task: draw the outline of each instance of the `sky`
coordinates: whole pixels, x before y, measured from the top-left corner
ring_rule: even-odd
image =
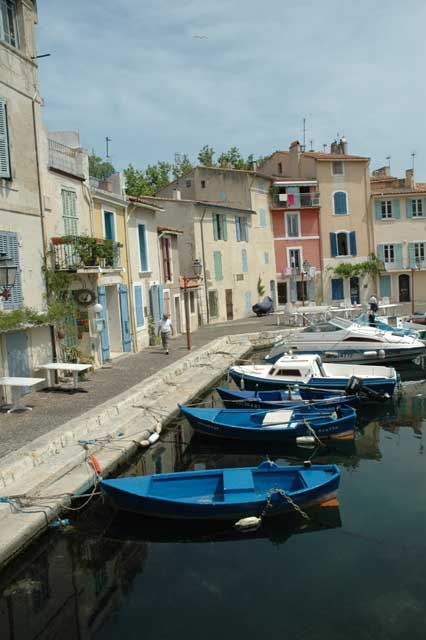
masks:
[[[277,149],[287,149],[293,140],[302,140],[303,118],[306,118],[306,145],[320,151],[340,134],[347,138],[349,153],[371,157],[371,169],[385,165],[390,154],[392,174],[401,176],[411,165],[414,151],[416,179],[426,182],[426,84],[424,80],[426,3],[422,0],[356,0],[269,0],[264,3],[252,0],[39,0],[38,54],[50,53],[51,57],[39,59],[41,94],[45,101],[44,120],[50,130],[80,130],[82,146],[105,157],[105,136],[111,137],[110,154],[116,169],[123,169],[130,163],[139,168],[160,160],[173,161],[175,153],[187,153],[194,161],[200,148],[208,143],[218,154],[234,145],[245,155],[265,156]]]

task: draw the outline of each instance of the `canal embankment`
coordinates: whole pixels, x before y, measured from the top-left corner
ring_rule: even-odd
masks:
[[[41,436],[0,460],[0,567],[15,556],[50,524],[70,508],[72,496],[87,494],[89,499],[96,484],[96,474],[88,457],[94,454],[105,476],[148,444],[148,438],[161,430],[177,416],[177,403],[189,403],[222,378],[228,367],[235,362],[247,358],[252,351],[270,346],[279,335],[284,335],[286,330],[268,331],[221,337],[194,351],[112,398]]]

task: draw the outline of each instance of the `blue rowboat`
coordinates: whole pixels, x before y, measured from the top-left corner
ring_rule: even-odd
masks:
[[[286,498],[287,495],[294,503],[302,508],[325,502],[335,497],[340,482],[340,470],[334,465],[291,466],[281,467],[270,461],[261,463],[258,467],[219,469],[113,479],[101,481],[101,488],[108,494],[119,509],[157,517],[177,519],[218,520],[236,520],[249,516],[272,516],[279,515],[294,509]]]
[[[178,405],[180,410],[190,423],[195,431],[210,436],[248,441],[262,441],[272,443],[292,443],[297,442],[298,438],[313,437],[312,429],[319,439],[342,439],[353,438],[356,419],[356,413],[353,408],[343,406],[335,411],[311,409],[307,407],[282,410],[221,409],[215,408],[201,408]]]
[[[295,391],[294,393],[282,390],[264,391],[247,391],[237,390],[221,387],[217,387],[216,391],[220,397],[225,407],[229,409],[243,408],[264,409],[275,409],[295,407],[313,406],[318,409],[333,408],[343,405],[353,406],[359,404],[359,397],[356,395],[349,396],[344,393],[337,395],[329,391],[324,391],[323,396],[318,399],[303,399],[306,391],[303,387],[299,389],[299,393]]]

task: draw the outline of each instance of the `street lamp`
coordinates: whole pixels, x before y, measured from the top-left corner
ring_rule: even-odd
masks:
[[[412,306],[412,314],[414,315],[415,311],[414,302],[414,274],[415,270],[420,270],[421,268],[421,261],[418,255],[415,258],[415,267],[411,266],[411,286]]]
[[[3,253],[0,253],[0,289],[2,289],[0,295],[3,299],[7,301],[11,298],[11,293],[10,288],[14,286],[16,281],[17,271],[17,267],[7,258],[7,254]]]
[[[202,271],[202,262],[198,259],[194,259],[192,266],[193,273],[190,275],[183,275],[184,293],[185,316],[187,347],[190,351],[192,346],[191,343],[190,318],[189,299],[188,284],[190,280],[199,279],[201,275]]]
[[[303,307],[305,303],[304,284],[304,279],[305,275],[307,275],[311,266],[308,260],[304,260],[302,267],[303,267],[301,271],[302,295],[302,305]]]

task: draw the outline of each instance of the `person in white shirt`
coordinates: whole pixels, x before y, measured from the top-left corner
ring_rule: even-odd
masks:
[[[161,335],[161,339],[163,348],[166,354],[169,355],[169,340],[171,336],[174,332],[173,326],[168,314],[164,314],[162,319],[159,324],[158,331],[157,335]]]

